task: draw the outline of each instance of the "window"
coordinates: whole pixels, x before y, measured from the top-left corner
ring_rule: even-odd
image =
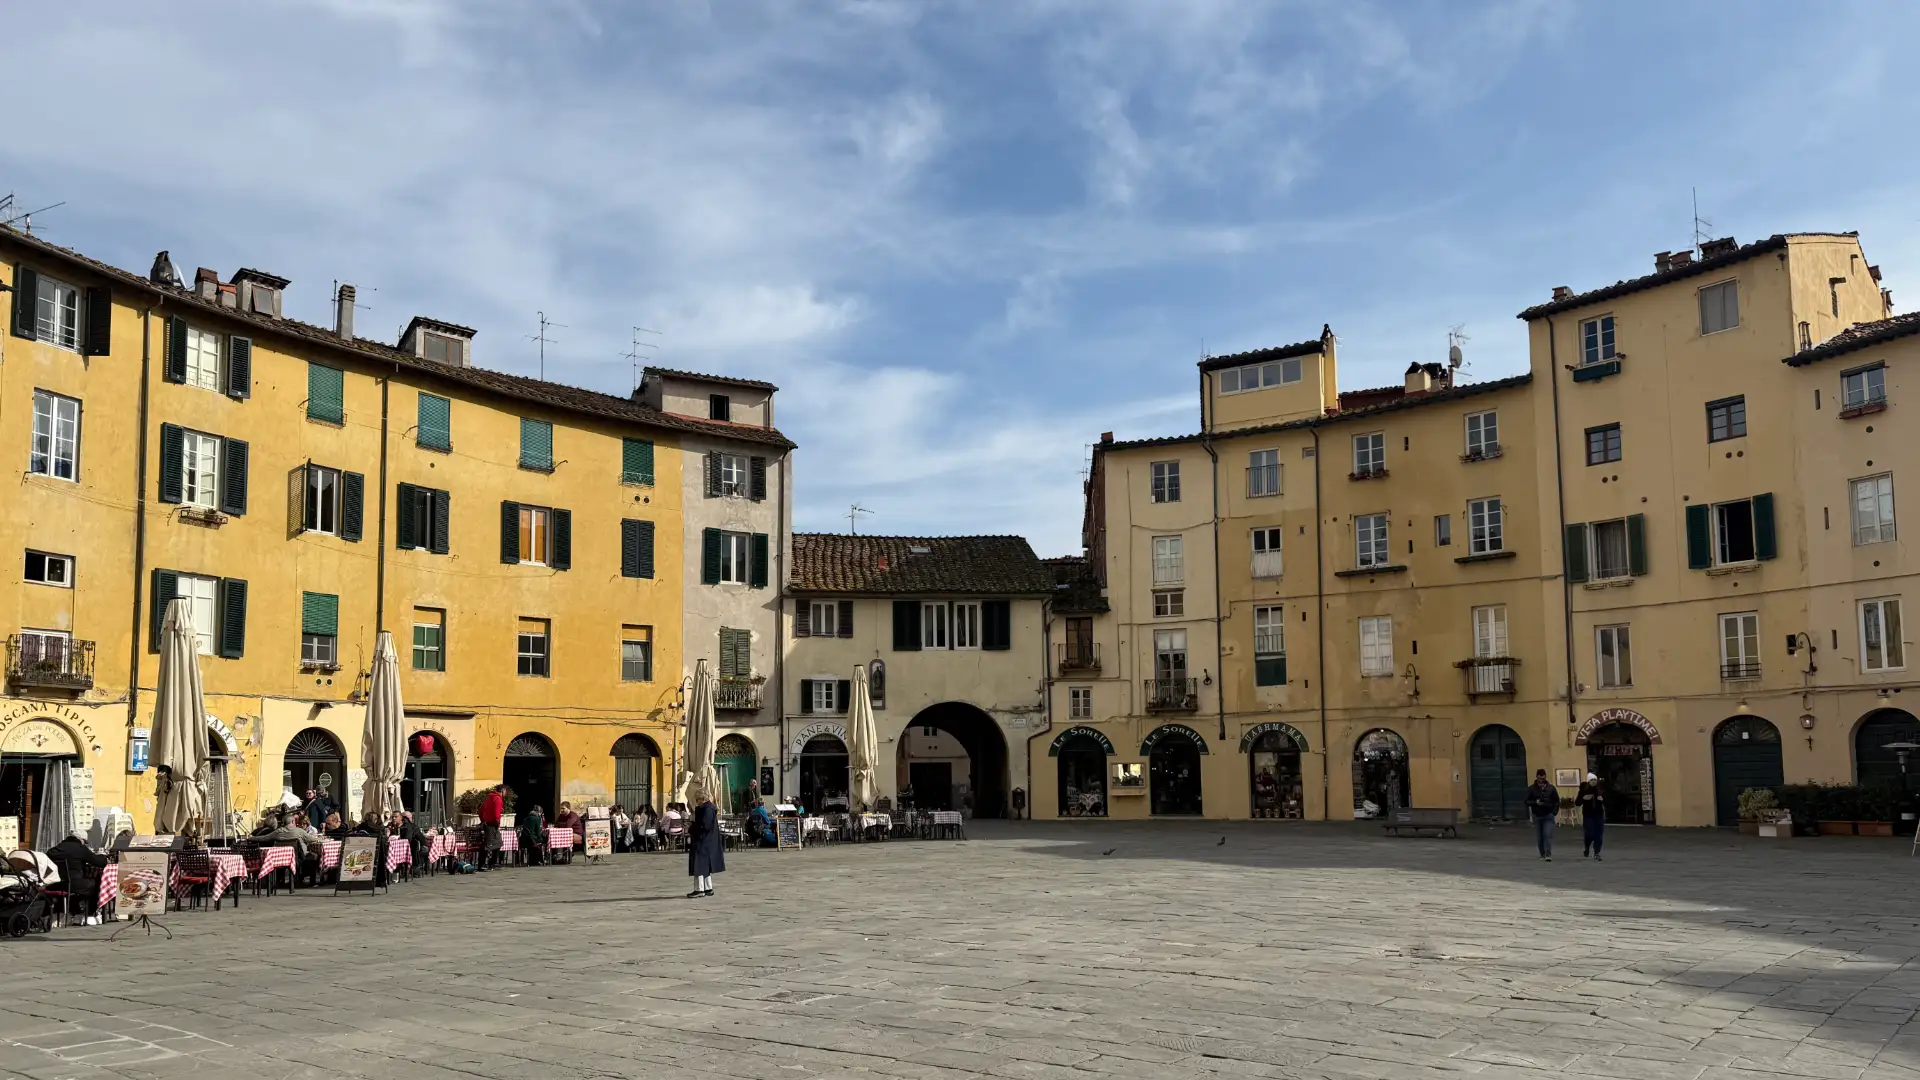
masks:
[[[186,330],[185,364],[186,368],[185,384],[222,393],[227,389],[222,377],[220,341],[218,335],[188,326]]]
[[[730,396],[722,394],[711,394],[709,400],[709,418],[718,421],[731,421]]]
[[[1757,612],[1734,613],[1719,616],[1720,624],[1722,679],[1744,679],[1759,678],[1761,674]]]
[[[1843,408],[1852,409],[1885,402],[1885,369],[1881,364],[1842,374],[1843,392]]]
[[[1249,498],[1281,495],[1281,472],[1278,449],[1251,452],[1249,456],[1248,481],[1248,494]]]
[[[719,485],[719,493],[724,496],[744,496],[748,494],[749,474],[748,460],[744,455],[716,454],[714,458],[714,466],[717,473]]]
[[[1276,526],[1253,529],[1251,535],[1252,541],[1252,576],[1259,578],[1280,578],[1283,573],[1282,540],[1283,530]]]
[[[1708,403],[1707,410],[1709,425],[1709,441],[1714,442],[1743,437],[1747,434],[1746,410],[1743,396],[1737,396]]]
[[[28,550],[25,554],[24,578],[28,582],[67,588],[73,587],[73,557]]]
[[[974,650],[981,648],[982,611],[980,602],[956,602],[951,605],[952,637],[952,648],[959,650]]]
[[[1152,538],[1153,582],[1155,586],[1183,584],[1184,578],[1182,536],[1157,536]]]
[[[652,643],[651,627],[627,625],[622,627],[621,656],[621,679],[628,682],[647,682],[652,680]]]
[[[752,630],[723,627],[718,632],[718,675],[723,679],[730,680],[751,679],[753,675]]]
[[[1868,672],[1904,669],[1904,645],[1899,598],[1883,598],[1863,601],[1860,605],[1861,659],[1862,670]]]
[[[302,598],[301,663],[303,667],[337,669],[338,595],[303,591]]]
[[[1756,559],[1754,520],[1751,500],[1738,500],[1732,502],[1717,504],[1713,507],[1716,563],[1722,565],[1752,561]]]
[[[521,676],[546,678],[550,676],[550,621],[523,618],[518,621],[517,642],[517,673]]]
[[[654,481],[654,443],[649,440],[622,438],[622,483],[652,485]]]
[[[1088,687],[1069,687],[1070,698],[1069,718],[1074,719],[1090,719],[1092,715],[1092,705],[1093,687]]]
[[[400,549],[424,550],[437,554],[446,554],[449,550],[450,495],[446,491],[399,483],[396,490],[396,547]]]
[[[181,574],[176,577],[175,597],[187,601],[197,641],[197,652],[201,655],[216,655],[218,578]]]
[[[811,712],[822,713],[832,713],[840,711],[837,699],[837,679],[822,677],[806,681],[810,698]]]
[[[1632,685],[1632,667],[1629,625],[1613,625],[1597,627],[1598,685],[1603,688],[1627,687]]]
[[[1500,451],[1497,416],[1497,411],[1486,411],[1466,415],[1466,451],[1469,456],[1484,457],[1497,455]]]
[[[1622,455],[1621,424],[1615,423],[1586,429],[1586,463],[1590,466],[1620,461]]]
[[[34,424],[30,455],[29,472],[69,480],[77,480],[77,463],[80,417],[80,401],[41,390],[34,390]]]
[[[78,674],[69,668],[72,638],[70,632],[57,630],[23,628],[19,635],[19,655],[18,659],[21,669],[60,674]]]
[[[1386,470],[1384,451],[1384,433],[1371,433],[1353,437],[1353,456],[1354,462],[1353,475],[1358,478],[1384,474]]]
[[[418,671],[445,672],[445,612],[439,609],[415,608],[413,614],[413,648],[412,659],[413,669]]]
[[[305,468],[306,480],[306,512],[305,523],[306,530],[326,534],[337,534],[339,530],[341,503],[341,472],[336,469],[309,465]]]
[[[1283,608],[1279,605],[1254,607],[1254,620],[1255,686],[1277,686],[1286,684]]]
[[[1355,516],[1356,564],[1361,568],[1387,565],[1389,561],[1388,532],[1388,515],[1384,513]]]
[[[1895,530],[1894,501],[1891,474],[1851,481],[1854,544],[1858,546],[1893,541],[1896,537]]]
[[[462,342],[457,338],[429,331],[423,331],[422,351],[424,359],[453,366],[462,366],[463,355]]]
[[[80,292],[75,287],[44,276],[38,276],[35,317],[36,339],[65,349],[79,351],[79,338]]]
[[[1507,613],[1504,605],[1490,605],[1472,608],[1471,614],[1474,643],[1474,658],[1479,659],[1505,658],[1510,656],[1507,624]]]
[[[519,562],[545,566],[550,559],[551,547],[551,511],[546,508],[521,505],[519,509]]]
[[[184,431],[182,445],[182,504],[211,510],[219,507],[219,466],[222,440],[218,437],[191,431]]]
[[[1392,618],[1387,615],[1359,618],[1361,674],[1365,677],[1381,677],[1394,675]]]
[[[1737,327],[1739,323],[1737,281],[1729,280],[1699,290],[1699,299],[1701,322],[1701,333],[1705,335]]]
[[[831,637],[838,636],[838,603],[833,601],[814,601],[809,604],[809,613],[808,636]]]
[[[553,431],[551,423],[522,417],[520,422],[521,438],[519,465],[523,468],[549,472],[554,469],[553,452]]]
[[[1434,522],[1434,528],[1435,546],[1440,547],[1451,546],[1451,519],[1449,514],[1435,515]]]
[[[718,582],[724,584],[747,584],[749,580],[749,534],[743,533],[724,532],[718,534],[719,573]]]
[[[1155,678],[1161,682],[1184,681],[1187,677],[1187,632],[1183,630],[1156,630],[1154,634],[1155,660]]]
[[[1468,509],[1470,532],[1470,554],[1474,555],[1495,553],[1503,550],[1503,514],[1501,500],[1497,497],[1469,500]]]
[[[1159,618],[1184,616],[1184,590],[1179,589],[1157,590],[1153,592],[1154,617]]]
[[[450,426],[450,399],[422,392],[418,397],[416,437],[417,446],[442,451],[451,451]]]
[[[1591,524],[1593,559],[1592,579],[1605,580],[1628,577],[1631,573],[1628,527],[1625,519],[1619,519]]]
[[[323,635],[303,633],[301,641],[301,664],[305,667],[330,669],[338,666],[335,659],[337,636],[330,634]]]
[[[1180,502],[1180,470],[1178,461],[1154,462],[1150,465],[1151,474],[1151,500],[1156,503]]]
[[[1605,315],[1596,318],[1583,321],[1581,325],[1582,364],[1597,364],[1616,359],[1615,322],[1613,315]]]
[[[1302,379],[1302,360],[1294,358],[1261,364],[1225,369],[1218,374],[1220,393],[1227,394],[1244,392],[1298,382]]]
[[[929,602],[922,605],[922,625],[921,644],[923,649],[944,649],[950,647],[948,637],[949,623],[948,614],[950,606],[942,602]]]
[[[308,369],[309,381],[307,408],[307,418],[334,424],[344,424],[344,374],[340,369],[309,363]]]

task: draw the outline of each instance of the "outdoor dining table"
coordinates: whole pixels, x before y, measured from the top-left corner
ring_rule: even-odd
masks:
[[[255,856],[249,865],[249,876],[254,882],[257,888],[268,881],[274,873],[281,871],[287,872],[289,887],[293,886],[297,873],[297,849],[286,846],[270,846],[257,849]]]
[[[240,855],[208,852],[212,872],[211,895],[217,903],[236,880],[245,880],[248,876],[246,864]],[[118,898],[118,863],[109,863],[100,869],[96,906],[103,918],[110,917]],[[177,895],[183,870],[179,860],[171,858],[168,885],[170,895]]]
[[[400,867],[406,866],[411,874],[412,851],[411,845],[402,839],[396,838],[389,843],[387,848],[386,867],[389,881]]]
[[[547,830],[547,845],[549,850],[571,850],[574,846],[576,839],[575,833],[571,827],[549,826]]]
[[[457,837],[451,833],[436,832],[430,835],[429,839],[427,861],[430,866],[436,866],[456,856],[458,848]]]
[[[849,815],[850,832],[857,838],[866,837],[873,839],[886,839],[892,828],[892,820],[890,815],[875,813],[861,813]],[[879,835],[872,835],[870,830],[879,830]]]
[[[322,839],[321,844],[320,871],[338,870],[342,854],[343,842],[338,840],[328,840]]]

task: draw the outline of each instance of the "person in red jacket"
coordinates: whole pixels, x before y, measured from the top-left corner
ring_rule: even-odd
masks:
[[[483,840],[479,870],[483,872],[497,866],[502,848],[500,827],[503,814],[505,785],[501,784],[489,790],[483,798],[477,812],[482,824]]]

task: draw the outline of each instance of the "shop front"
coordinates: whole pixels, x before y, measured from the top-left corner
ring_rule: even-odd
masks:
[[[1148,733],[1139,751],[1147,760],[1148,785],[1150,812],[1153,816],[1199,816],[1203,814],[1201,757],[1210,753],[1205,740],[1195,729],[1179,724],[1165,724]]]
[[[845,726],[839,723],[820,721],[809,724],[796,733],[789,746],[798,768],[799,804],[810,813],[845,812],[849,805],[850,775]]]
[[[1247,755],[1250,793],[1250,816],[1257,819],[1302,819],[1305,813],[1304,786],[1302,775],[1302,756],[1309,749],[1306,737],[1296,728],[1282,722],[1266,722],[1248,729],[1241,738],[1240,750]]]
[[[614,803],[632,812],[643,806],[652,806],[657,812],[663,808],[656,799],[656,767],[661,758],[658,746],[652,739],[640,734],[625,734],[614,740],[610,753],[614,760]]]
[[[1058,815],[1062,817],[1104,817],[1108,815],[1106,773],[1108,760],[1114,753],[1113,744],[1103,732],[1092,727],[1077,726],[1064,729],[1049,744],[1048,754],[1056,759]]]
[[[1410,755],[1406,741],[1398,732],[1385,728],[1376,728],[1363,733],[1356,742],[1353,754],[1353,817],[1372,818],[1384,816],[1411,803]]]
[[[1652,747],[1662,742],[1658,729],[1646,716],[1629,708],[1606,708],[1575,727],[1574,745],[1585,747],[1588,771],[1597,776],[1603,795],[1609,823],[1655,825],[1655,773]]]
[[[93,816],[91,773],[86,768],[81,742],[69,728],[54,719],[38,717],[11,725],[0,740],[0,848],[10,851],[21,845],[44,850],[77,830],[84,836]],[[84,794],[84,807],[75,796]]]
[[[454,755],[452,747],[444,734],[430,730],[419,730],[410,735],[407,740],[408,756],[401,788],[402,805],[422,827],[446,823],[453,798],[451,791]]]

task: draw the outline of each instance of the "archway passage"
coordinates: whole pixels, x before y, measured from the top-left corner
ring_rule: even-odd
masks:
[[[204,775],[206,806],[207,834],[210,838],[224,840],[230,832],[231,798],[228,749],[222,735],[210,728],[208,735],[209,758]]]
[[[1297,819],[1304,817],[1303,786],[1301,771],[1301,756],[1304,748],[1294,734],[1279,730],[1270,730],[1261,734],[1253,741],[1248,754],[1252,818]]]
[[[1587,739],[1588,771],[1597,775],[1602,788],[1607,822],[1625,824],[1654,824],[1654,781],[1650,739],[1646,733],[1631,724],[1611,723],[1596,729]]]
[[[1107,816],[1106,779],[1107,752],[1111,745],[1104,737],[1087,731],[1070,732],[1053,750],[1057,755],[1058,814],[1063,817]]]
[[[987,714],[975,706],[958,702],[945,702],[927,707],[916,714],[906,727],[907,732],[935,729],[951,737],[965,753],[966,761],[963,787],[960,769],[954,768],[947,801],[957,810],[970,808],[974,817],[1004,817],[1006,813],[1009,756],[1005,739],[997,723]],[[930,805],[922,795],[918,781],[914,785],[916,804],[923,807]],[[913,762],[909,761],[910,779]]]
[[[414,815],[416,821],[422,828],[446,822],[452,773],[453,750],[441,733],[421,729],[407,738],[408,755],[401,791],[402,806]]]
[[[1781,735],[1769,720],[1752,716],[1737,716],[1726,720],[1716,728],[1713,736],[1716,824],[1735,827],[1739,821],[1738,800],[1741,792],[1750,788],[1779,788],[1784,782]]]
[[[745,735],[731,733],[719,739],[715,754],[715,767],[721,789],[726,798],[719,800],[728,813],[740,813],[745,811],[757,778],[757,756],[755,746]]]
[[[1889,743],[1920,743],[1920,721],[1903,709],[1879,709],[1867,715],[1855,730],[1854,750],[1856,782],[1862,784],[1875,783],[1896,786],[1904,782],[1898,749],[1886,749]],[[1909,769],[1920,765],[1920,759],[1913,758],[1910,751]]]
[[[72,769],[82,766],[81,743],[66,726],[50,718],[28,720],[8,731],[0,748],[0,818],[15,818],[19,846],[44,850],[65,839],[73,824]],[[147,790],[152,791],[152,782],[149,778]]]
[[[1368,731],[1356,741],[1353,760],[1353,797],[1356,816],[1381,816],[1410,804],[1409,752],[1404,738],[1393,730],[1381,728]]]
[[[660,757],[657,745],[648,737],[638,734],[627,734],[614,741],[611,751],[615,766],[614,802],[629,811],[654,804],[654,783],[655,763]]]
[[[802,748],[800,755],[800,804],[808,813],[843,812],[849,809],[850,773],[847,747],[841,739],[833,735],[821,734],[812,737]]]
[[[1524,742],[1512,728],[1495,724],[1481,728],[1474,736],[1469,746],[1470,766],[1470,793],[1472,817],[1481,820],[1520,820],[1526,817],[1525,798],[1529,783]]]
[[[556,812],[558,787],[558,757],[553,744],[543,735],[530,732],[515,736],[508,745],[503,758],[502,780],[515,795],[515,814],[523,813],[538,805],[549,818]]]
[[[324,789],[333,803],[344,806],[347,797],[345,756],[343,747],[331,733],[322,728],[312,727],[299,731],[290,742],[284,755],[283,782],[304,804],[310,800],[309,793]],[[315,828],[323,828],[323,823],[313,822]]]
[[[1171,724],[1155,729],[1142,741],[1148,760],[1150,811],[1154,816],[1198,816],[1203,814],[1201,757],[1205,750],[1204,739],[1185,725]]]

